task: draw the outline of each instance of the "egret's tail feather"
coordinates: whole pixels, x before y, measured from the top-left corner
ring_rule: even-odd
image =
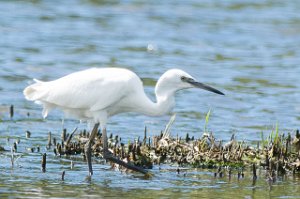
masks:
[[[26,99],[34,102],[43,106],[43,110],[42,114],[45,119],[52,108],[53,110],[53,105],[44,99],[47,94],[48,90],[47,85],[43,82],[36,79],[33,80],[37,83],[35,83],[25,88],[23,92]]]
[[[35,92],[36,94],[36,90],[33,86],[29,86],[25,88],[23,92],[24,95],[27,100],[34,100]]]
[[[34,80],[36,83],[29,86],[24,89],[23,93],[26,99],[31,101],[35,101],[40,100],[45,93],[46,92],[47,92],[44,87],[42,82],[38,80],[34,79]]]

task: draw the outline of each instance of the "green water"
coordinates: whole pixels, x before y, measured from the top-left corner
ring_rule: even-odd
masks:
[[[214,178],[214,170],[187,170],[185,175],[175,173],[177,165],[162,165],[160,170],[157,165],[153,170],[155,177],[146,180],[137,174],[125,174],[115,170],[111,170],[109,165],[100,160],[95,161],[95,174],[90,182],[86,179],[87,167],[80,157],[61,158],[55,157],[51,149],[46,149],[48,131],[59,140],[61,131],[64,126],[69,132],[76,127],[83,130],[87,126],[72,120],[65,120],[63,126],[61,122],[62,114],[58,111],[53,111],[45,121],[41,116],[41,107],[24,99],[22,91],[35,78],[43,80],[51,80],[75,71],[92,67],[124,67],[135,71],[144,81],[146,93],[154,100],[153,87],[161,74],[169,68],[180,68],[190,73],[200,81],[211,85],[223,91],[227,95],[223,97],[195,89],[178,93],[176,107],[177,117],[171,131],[172,135],[178,135],[184,137],[187,132],[196,138],[202,135],[207,110],[212,110],[207,128],[213,131],[218,140],[228,140],[234,132],[238,140],[257,141],[261,139],[261,130],[267,136],[278,122],[280,131],[293,133],[299,126],[300,116],[300,85],[299,81],[300,67],[300,3],[296,0],[284,1],[256,0],[252,1],[236,0],[225,1],[219,0],[130,1],[120,0],[75,0],[69,1],[47,0],[2,0],[0,4],[0,144],[6,151],[0,153],[0,198],[35,198],[49,197],[56,198],[77,197],[104,198],[109,197],[142,198],[188,198],[192,197],[213,198],[299,198],[299,177],[285,176],[270,184],[262,173],[256,183],[252,185],[251,173],[238,181],[236,174],[229,181],[228,176],[221,178]],[[155,118],[129,113],[112,117],[108,126],[108,132],[121,135],[125,143],[142,135],[146,125],[150,136],[158,134],[169,120],[170,115]],[[17,158],[13,169],[10,160],[10,149],[14,142],[19,139]],[[47,173],[42,173],[40,169],[41,153],[48,154]],[[13,121],[9,119],[8,108],[12,103],[15,107]],[[61,172],[66,171],[65,181],[61,182]],[[40,147],[40,152],[31,152],[30,148]],[[32,134],[31,138],[26,138],[25,133],[28,129]],[[70,168],[70,161],[75,162],[75,168]]]

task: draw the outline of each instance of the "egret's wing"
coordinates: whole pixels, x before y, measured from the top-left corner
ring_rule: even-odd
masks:
[[[37,89],[34,100],[53,104],[62,108],[79,109],[88,109],[94,111],[103,109],[112,105],[117,102],[122,98],[123,98],[126,90],[126,78],[118,78],[112,74],[101,74],[97,69],[91,70],[77,72],[53,81],[49,82],[38,82],[31,86]]]

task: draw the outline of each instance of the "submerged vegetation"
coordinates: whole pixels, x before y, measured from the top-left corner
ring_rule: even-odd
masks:
[[[170,128],[176,117],[173,116],[166,128],[161,134],[153,137],[147,136],[147,129],[145,126],[144,137],[135,139],[133,142],[129,142],[125,145],[120,136],[111,134],[108,139],[109,143],[109,149],[114,155],[123,160],[135,165],[150,169],[155,165],[164,164],[171,164],[180,167],[209,168],[218,170],[218,174],[221,169],[227,169],[230,174],[232,170],[242,171],[248,167],[253,170],[253,177],[256,177],[256,168],[264,169],[268,173],[267,178],[272,179],[279,175],[292,174],[300,174],[300,134],[298,129],[293,137],[291,133],[285,134],[280,134],[277,126],[265,140],[262,135],[262,141],[255,143],[248,143],[236,140],[234,134],[227,143],[216,139],[212,133],[204,133],[201,138],[190,137],[188,133],[184,138],[177,136],[173,138],[170,134]],[[53,137],[54,153],[58,156],[82,155],[84,160],[84,146],[89,137],[89,133],[85,130],[81,131],[78,135],[73,136],[76,130],[69,134],[64,130],[61,137],[62,141],[58,143]],[[102,157],[102,134],[99,132],[92,146],[92,152],[95,157]],[[206,117],[205,130],[209,119],[210,110]],[[52,146],[50,134],[48,142],[48,147]]]
[[[234,133],[230,140],[226,142],[217,139],[212,132],[209,132],[207,127],[211,114],[211,110],[209,110],[205,117],[204,132],[200,138],[191,137],[188,133],[184,137],[176,136],[171,136],[170,128],[175,120],[175,115],[172,116],[164,131],[157,135],[152,137],[147,135],[147,128],[145,127],[143,138],[139,137],[136,139],[125,144],[120,136],[111,134],[108,139],[108,145],[110,152],[123,161],[148,169],[152,169],[153,165],[168,164],[177,166],[177,168],[183,167],[198,168],[217,169],[219,174],[222,175],[222,170],[227,170],[230,175],[233,170],[238,171],[238,175],[241,175],[244,169],[249,168],[253,170],[253,179],[256,179],[256,168],[266,170],[268,180],[273,180],[279,175],[300,175],[300,134],[298,129],[294,133],[280,134],[278,124],[266,139],[261,133],[262,140],[255,143],[248,143],[236,140]],[[90,133],[85,130],[78,132],[76,127],[71,133],[67,133],[66,129],[62,130],[60,141],[49,132],[48,136],[48,140],[45,144],[48,152],[53,151],[56,157],[67,157],[77,155],[78,157],[82,156],[82,160],[86,161],[84,146],[89,139]],[[96,158],[102,158],[103,143],[100,130],[92,144],[92,155]],[[11,163],[13,168],[15,162],[20,156],[15,155],[20,140],[16,140],[11,148]],[[46,173],[46,153],[42,153],[42,171]],[[31,152],[35,151],[40,152],[40,145],[36,148],[30,148]],[[25,132],[27,140],[31,135],[30,130]],[[13,106],[10,109],[10,116],[13,117]],[[0,146],[0,152],[6,150]],[[120,166],[119,169],[126,170]]]
[[[160,164],[164,163],[175,164],[179,166],[186,166],[206,168],[212,168],[225,167],[235,169],[242,169],[246,167],[254,165],[269,170],[284,174],[292,172],[300,172],[300,135],[298,130],[293,138],[290,133],[279,135],[279,133],[272,134],[265,140],[258,142],[256,146],[249,145],[248,143],[237,141],[233,134],[230,141],[226,143],[217,140],[212,133],[206,134],[197,139],[186,134],[185,138],[178,137],[171,137],[169,133],[163,132],[159,136],[147,137],[147,129],[145,128],[143,140],[139,138],[131,142],[126,145],[122,143],[122,139],[118,135],[114,136],[111,134],[109,138],[109,147],[111,152],[119,158],[136,165],[151,169],[154,164]],[[88,139],[89,133],[85,131],[80,132],[75,138],[74,141],[70,141],[74,133],[68,135],[65,130],[62,137],[64,141],[55,144],[54,153],[59,156],[66,155],[84,154],[84,145]],[[94,157],[102,157],[102,144],[101,133],[99,132],[92,147]]]

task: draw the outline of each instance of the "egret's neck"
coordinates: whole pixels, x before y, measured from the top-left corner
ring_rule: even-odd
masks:
[[[156,95],[156,102],[152,102],[149,98],[148,100],[144,105],[140,112],[146,115],[153,116],[159,116],[164,115],[168,113],[174,108],[175,104],[175,99],[174,95],[162,96],[160,96]]]
[[[159,85],[159,81],[155,89],[156,98],[156,102],[152,102],[148,97],[144,98],[143,103],[138,112],[140,112],[146,115],[155,116],[159,116],[164,115],[168,113],[174,108],[175,104],[175,94],[176,90],[173,90],[167,89],[160,84]]]
[[[170,112],[171,112],[175,105],[175,93],[172,93],[172,94],[161,96],[156,94],[156,98],[157,102],[155,103],[155,107],[157,115],[164,115]]]

